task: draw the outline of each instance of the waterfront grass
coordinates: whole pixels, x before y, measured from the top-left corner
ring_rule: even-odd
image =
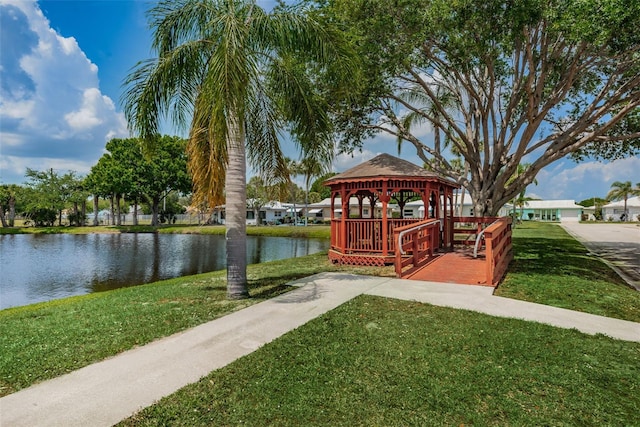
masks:
[[[226,299],[226,272],[222,271],[179,278],[101,293],[95,293],[0,311],[0,397],[37,382],[55,377],[126,350],[203,323],[277,295],[289,289],[287,282],[320,272],[340,269],[328,261],[326,252],[302,257],[251,265],[247,269],[251,299],[232,301]],[[370,267],[349,269],[360,274],[394,274],[390,268],[380,270]]]
[[[199,426],[220,425],[277,426],[432,425],[640,425],[639,365],[640,345],[524,321],[499,318],[471,312],[369,296],[360,296],[185,388],[122,422],[120,426]]]
[[[496,290],[496,295],[538,303],[605,316],[640,322],[640,293],[626,285],[624,281],[600,259],[590,254],[586,248],[572,237],[560,225],[530,221],[518,225],[513,234],[513,241],[515,257],[502,284]]]
[[[191,234],[224,235],[226,230],[224,225],[161,225],[157,226],[145,225],[123,225],[121,226],[92,226],[74,227],[64,226],[42,227],[18,227],[0,228],[0,235],[7,234],[80,234],[103,233],[156,233]],[[308,226],[247,226],[247,235],[276,237],[330,238],[330,225],[310,225]]]
[[[330,239],[330,226],[326,225],[310,225],[308,226],[247,226],[247,235],[271,237],[292,237],[319,238]],[[224,235],[226,230],[224,226],[220,225],[212,226],[185,226],[179,225],[177,226],[168,226],[160,228],[157,232],[164,233],[201,234],[215,234]]]

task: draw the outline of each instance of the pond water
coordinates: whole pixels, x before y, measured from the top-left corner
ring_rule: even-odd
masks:
[[[95,292],[142,284],[164,279],[224,269],[226,265],[225,237],[216,235],[124,234],[91,234],[83,235],[56,234],[52,235],[0,235],[0,309]],[[314,239],[247,236],[248,264],[302,256],[327,250],[330,243],[324,239]]]

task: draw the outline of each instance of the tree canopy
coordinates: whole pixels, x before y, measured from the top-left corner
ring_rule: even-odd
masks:
[[[348,31],[362,58],[364,72],[359,86],[358,99],[348,105],[335,105],[335,120],[343,131],[341,135],[342,150],[349,151],[361,146],[364,140],[379,132],[385,132],[414,147],[418,155],[433,170],[458,182],[468,190],[478,215],[495,215],[502,206],[534,181],[536,174],[544,167],[570,154],[611,156],[632,154],[640,134],[637,119],[640,98],[640,3],[624,0],[519,0],[508,2],[493,0],[406,0],[398,3],[385,0],[328,0],[319,4],[327,19],[340,22]],[[451,166],[451,149],[460,154],[469,165],[468,175]],[[424,136],[429,128],[444,136],[448,144],[438,144]],[[530,163],[526,171],[514,178],[520,163]]]
[[[178,137],[165,136],[154,137],[154,151],[144,154],[141,142],[137,138],[115,139],[110,140],[106,146],[107,153],[103,155],[92,169],[88,179],[88,184],[94,195],[104,197],[125,197],[137,204],[143,200],[148,201],[152,209],[152,225],[158,225],[159,203],[170,191],[187,192],[191,191],[191,180],[187,170],[187,161],[185,149],[185,141]]]

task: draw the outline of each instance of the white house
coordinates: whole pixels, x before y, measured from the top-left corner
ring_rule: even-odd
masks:
[[[621,221],[624,213],[624,200],[621,200],[602,206],[603,219],[608,220]],[[640,221],[640,196],[628,198],[627,203],[627,218],[631,221]]]
[[[308,205],[308,216],[311,220],[320,221],[329,220],[331,217],[331,198],[325,198],[320,202]],[[378,202],[375,206],[372,214],[371,207],[367,199],[363,201],[363,208],[362,216],[365,218],[382,218],[382,204]],[[352,197],[349,202],[349,215],[359,216],[359,207],[358,198]],[[334,202],[334,213],[335,218],[342,218],[342,205],[341,198],[336,198]],[[389,218],[392,217],[394,211],[399,213],[397,205],[389,204],[387,208],[387,214]]]
[[[403,218],[425,218],[423,201],[419,200],[418,201],[408,202],[404,207]],[[454,201],[455,205],[454,210],[454,215],[457,216],[469,217],[474,216],[474,206],[468,193],[465,197],[462,209],[462,214],[458,216],[459,208],[457,200],[457,195],[454,195]],[[508,216],[512,208],[511,205],[507,204],[500,209],[497,216]]]
[[[294,216],[294,205],[291,203],[284,203],[277,201],[270,201],[261,207],[258,214],[262,220],[262,224],[268,223],[277,224],[285,222]],[[225,205],[218,205],[213,211],[211,215],[211,219],[214,223],[225,224]],[[246,216],[246,221],[247,225],[256,225],[257,223],[255,212],[252,208],[247,207]],[[299,217],[303,209],[303,205],[297,204],[295,207],[295,211]]]
[[[523,208],[516,207],[518,213],[522,211],[523,215],[523,220],[529,220],[561,222],[565,222],[569,221],[574,222],[580,221],[584,210],[583,206],[576,204],[574,200],[533,200],[524,203]]]

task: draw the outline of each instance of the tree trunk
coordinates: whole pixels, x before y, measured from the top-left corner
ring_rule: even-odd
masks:
[[[157,196],[153,196],[152,199],[152,220],[151,225],[154,226],[158,226],[159,222],[158,216],[159,214],[159,206],[160,198]]]
[[[244,133],[238,118],[233,116],[228,121],[228,161],[225,186],[226,200],[226,230],[227,272],[227,295],[229,299],[240,299],[249,297],[247,283],[246,266],[247,262],[246,257],[246,157],[244,142]]]
[[[305,184],[305,194],[304,221],[304,225],[308,227],[308,218],[309,212],[308,214],[309,194],[309,177],[307,177]]]
[[[114,204],[115,196],[113,193],[110,197],[110,202],[111,220],[111,225],[115,225],[115,208]]]
[[[94,195],[93,200],[93,205],[94,215],[93,224],[94,226],[98,226],[99,222],[98,218],[99,208],[99,197],[96,195]]]
[[[117,194],[116,197],[116,225],[119,226],[121,225],[121,200],[122,196],[119,194]]]
[[[458,212],[458,216],[461,217],[463,216],[464,203],[465,193],[465,188],[463,187],[461,187],[460,192],[460,196],[458,201],[459,203]]]
[[[81,213],[80,224],[81,226],[85,226],[86,224],[86,199],[82,201],[81,208]]]
[[[465,191],[465,187],[461,185],[461,194],[459,202],[460,203],[459,212],[459,216],[462,217],[464,207]],[[470,172],[470,166],[468,162],[464,160],[464,178],[466,179],[468,176]]]
[[[9,220],[8,222],[10,227],[13,227],[15,223],[15,202],[16,200],[14,196],[9,197]]]
[[[138,212],[137,214],[138,208],[138,204],[137,199],[138,198],[134,199],[134,203],[133,218],[133,225],[136,226],[138,225]]]
[[[78,204],[75,200],[73,203],[74,217],[76,226],[80,226],[80,219],[78,214],[79,214]],[[70,220],[70,225],[72,225],[71,222]]]
[[[5,215],[4,208],[0,207],[0,221],[2,225],[3,228],[5,228],[9,227],[8,223],[7,223]]]
[[[471,194],[472,199],[474,208],[474,216],[479,217],[488,217],[497,216],[497,212],[499,211],[499,206],[497,210],[493,208],[494,205],[490,197],[475,197]]]

